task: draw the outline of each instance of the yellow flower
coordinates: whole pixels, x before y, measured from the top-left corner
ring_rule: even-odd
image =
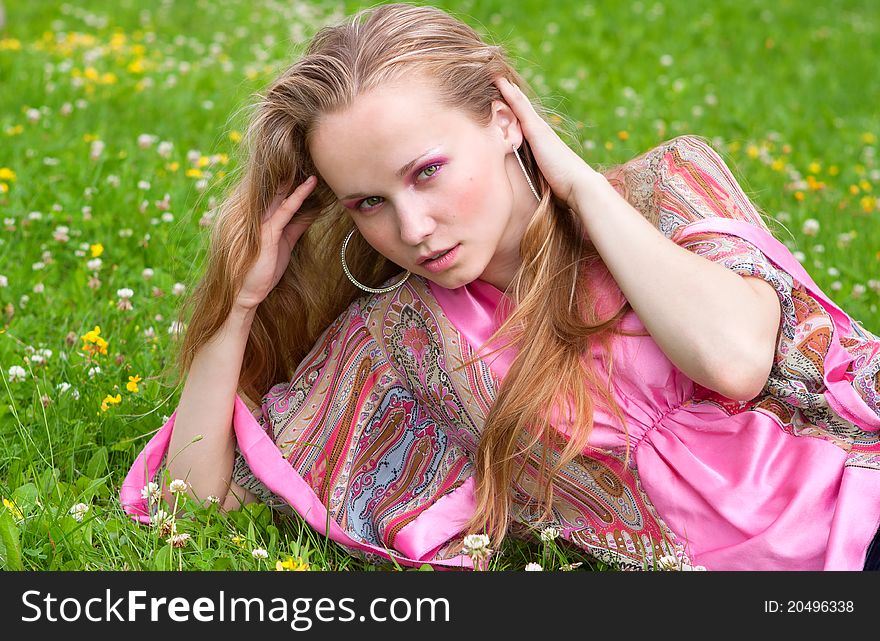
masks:
[[[832,176],[836,176],[840,173],[839,167],[835,165],[831,165],[828,169],[828,174]]]
[[[605,149],[610,151],[611,150],[612,150],[614,146],[612,142],[610,141],[606,141],[604,144]]]
[[[5,167],[0,167],[0,180],[4,180],[15,181],[17,177],[15,172],[9,168]]]
[[[862,133],[861,139],[864,144],[875,144],[877,141],[877,137],[873,133],[869,132]]]
[[[851,185],[850,184],[849,189],[850,194],[855,195],[856,195],[861,192],[860,191],[859,187],[856,185]]]
[[[115,32],[111,38],[110,45],[112,49],[116,50],[121,49],[126,42],[127,38],[125,34],[121,32]]]
[[[16,521],[20,521],[24,519],[23,514],[16,504],[4,497],[2,500],[3,505],[12,515]]]
[[[219,155],[218,153],[218,162],[223,165],[227,165],[229,161],[229,159],[228,155],[224,153],[220,153]]]
[[[130,62],[127,67],[127,71],[131,73],[135,73],[140,74],[144,72],[143,59],[139,58]]]
[[[305,562],[298,556],[295,560],[293,557],[289,557],[286,561],[277,560],[275,566],[276,571],[309,571],[309,564]]]
[[[84,72],[84,76],[89,80],[96,81],[99,77],[98,71],[93,67],[87,67]]]
[[[16,39],[0,39],[0,51],[5,50],[11,50],[16,51],[21,49],[21,42]]]
[[[100,80],[101,84],[114,84],[118,81],[116,74],[111,72],[107,72],[102,74]]]
[[[754,159],[758,157],[760,153],[759,149],[755,144],[749,144],[746,151],[749,158]]]
[[[80,338],[85,342],[81,349],[83,351],[96,353],[107,354],[107,341],[100,337],[100,327],[95,325],[95,328],[84,335]]]
[[[808,171],[813,174],[817,174],[821,172],[821,166],[818,162],[814,161],[808,165]]]
[[[199,169],[194,168],[190,168],[184,173],[188,177],[193,177],[197,178],[202,176],[202,171]]]
[[[8,136],[12,136],[21,134],[24,129],[23,125],[17,125],[8,127],[5,131]]]
[[[170,163],[166,164],[166,168],[170,171],[175,172],[179,169],[179,162],[174,161]]]
[[[622,141],[626,141],[629,137],[629,133],[624,130],[622,130],[617,133],[617,137]]]
[[[860,204],[862,209],[865,213],[869,213],[876,209],[877,203],[877,199],[872,196],[865,196],[860,199]]]
[[[94,134],[90,134],[88,133],[83,135],[83,141],[87,143],[92,142],[98,139],[98,136]]]
[[[97,243],[90,246],[90,250],[93,258],[98,257],[103,253],[104,249],[103,245],[101,243]]]
[[[198,159],[197,163],[197,167],[202,168],[210,164],[210,158],[206,156],[202,155]]]
[[[238,131],[234,130],[229,133],[229,140],[235,143],[239,142],[242,138],[242,134]]]
[[[804,195],[802,191],[796,191],[794,194],[795,199],[799,201],[803,201],[804,199]]]
[[[9,186],[5,183],[0,183],[0,193],[8,193],[9,189]]]
[[[772,162],[771,167],[774,171],[782,171],[785,167],[785,162],[782,158],[778,158]]]
[[[872,187],[871,183],[864,179],[863,179],[859,181],[859,185],[862,190],[868,192],[872,191]]]
[[[117,394],[115,397],[111,395],[107,395],[103,401],[102,400],[101,409],[103,411],[107,411],[110,404],[117,404],[121,403],[121,394]]]
[[[138,393],[139,389],[137,383],[142,380],[138,374],[134,376],[129,376],[129,382],[125,384],[128,390],[134,393]]]

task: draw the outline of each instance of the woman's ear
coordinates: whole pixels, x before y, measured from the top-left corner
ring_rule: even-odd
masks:
[[[492,104],[492,120],[489,126],[497,127],[508,150],[511,146],[519,148],[523,141],[523,136],[519,121],[511,108],[504,101],[496,100]]]

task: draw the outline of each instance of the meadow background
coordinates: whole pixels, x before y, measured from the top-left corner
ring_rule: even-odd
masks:
[[[162,375],[174,359],[179,297],[198,280],[213,210],[235,166],[243,125],[241,110],[292,59],[315,29],[368,4],[355,2],[240,0],[93,0],[78,2],[6,0],[6,25],[0,29],[0,326],[0,567],[11,569],[394,569],[366,565],[294,520],[275,518],[263,505],[224,515],[215,508],[190,505],[176,523],[179,548],[156,530],[128,520],[118,505],[118,487],[138,451],[174,410],[180,393]],[[797,0],[685,0],[658,2],[462,0],[435,2],[506,47],[546,104],[570,119],[570,142],[591,164],[606,165],[624,161],[677,134],[694,133],[709,137],[758,206],[777,222],[776,231],[826,291],[869,330],[880,333],[880,235],[876,149],[880,125],[878,9],[875,0],[838,0],[804,4]],[[490,569],[521,569],[531,561],[552,569],[582,562],[581,569],[606,569],[577,551],[537,539],[531,543],[506,542]]]

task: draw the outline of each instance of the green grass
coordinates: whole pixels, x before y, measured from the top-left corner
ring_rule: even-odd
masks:
[[[292,53],[318,26],[365,5],[244,0],[154,2],[91,0],[87,2],[7,3],[8,24],[0,36],[0,172],[0,273],[8,284],[0,289],[0,395],[0,494],[22,511],[0,508],[0,565],[12,569],[271,569],[279,558],[299,557],[314,569],[371,569],[299,522],[273,515],[262,505],[226,515],[190,505],[177,527],[193,536],[185,548],[173,549],[153,531],[123,516],[116,499],[122,477],[145,442],[173,411],[179,394],[160,375],[172,358],[175,337],[167,331],[176,314],[175,282],[191,288],[198,278],[207,230],[198,223],[222,192],[219,180],[236,166],[236,146],[229,133],[244,130],[239,109],[291,60]],[[624,161],[675,135],[692,132],[710,138],[761,209],[780,222],[779,236],[797,252],[821,287],[871,331],[880,331],[880,232],[876,196],[880,181],[875,152],[880,126],[878,16],[873,1],[836,1],[806,10],[801,2],[716,1],[555,3],[483,1],[436,2],[506,46],[547,104],[571,118],[574,144],[588,162],[601,166]],[[568,546],[508,541],[491,569],[520,569],[531,560],[550,568],[581,561],[584,568],[605,569]],[[99,325],[109,353],[88,358],[79,337]],[[208,160],[200,176],[187,176],[189,151]],[[117,308],[117,289],[132,288],[132,311]],[[67,512],[79,501],[91,506],[80,523]],[[99,270],[87,265],[99,243],[103,248]],[[820,223],[815,236],[800,231],[808,218]],[[158,140],[174,144],[167,159],[157,153]],[[146,150],[137,143],[141,133],[157,136]],[[23,381],[10,380],[13,365],[27,370]],[[94,140],[105,143],[99,158],[89,158]],[[102,400],[118,394],[121,402],[101,409]],[[250,555],[256,546],[268,551],[265,561]],[[33,360],[44,348],[52,352],[43,364]],[[67,226],[68,241],[56,239],[58,226]],[[125,386],[133,376],[141,377],[135,393]],[[141,58],[145,72],[129,66]]]

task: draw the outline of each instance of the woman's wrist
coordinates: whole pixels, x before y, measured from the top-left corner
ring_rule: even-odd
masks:
[[[608,198],[620,197],[604,175],[588,166],[573,183],[572,194],[568,205],[586,224],[592,216],[604,209],[603,204],[608,202]]]

